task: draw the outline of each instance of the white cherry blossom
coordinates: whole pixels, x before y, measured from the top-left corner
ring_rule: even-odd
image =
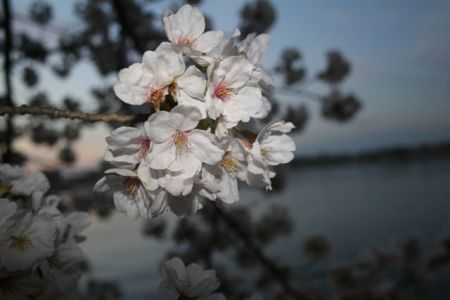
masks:
[[[165,42],[160,45],[155,51],[146,51],[143,56],[142,63],[136,63],[120,71],[118,75],[118,81],[114,86],[115,94],[123,101],[129,104],[136,105],[140,105],[148,102],[152,104],[155,108],[158,111],[169,93],[177,101],[200,105],[203,98],[205,87],[205,80],[202,73],[194,66],[186,67],[181,53],[177,52],[173,45]],[[199,104],[195,101],[201,102]]]
[[[152,144],[150,140],[147,136],[143,128],[144,127],[132,127],[125,126],[115,129],[106,139],[107,147],[105,155],[105,161],[120,165],[121,164],[125,164],[136,165],[142,161],[147,155],[151,149]]]
[[[115,205],[118,211],[122,212],[133,218],[143,217],[145,218],[149,218],[157,216],[166,210],[166,202],[164,201],[153,192],[145,188],[143,183],[136,172],[128,169],[122,169],[116,168],[105,171],[105,176],[97,182],[94,188],[95,191],[102,192],[112,190]]]
[[[248,178],[249,184],[257,182],[257,177],[261,177],[266,186],[270,189],[270,178],[274,177],[275,173],[271,169],[271,167],[290,162],[294,157],[294,153],[296,149],[294,141],[285,133],[289,133],[295,126],[290,122],[278,121],[274,121],[264,127],[257,136],[249,151],[250,155],[248,157]]]
[[[181,7],[175,14],[173,11],[168,10],[164,13],[163,18],[164,29],[169,40],[176,45],[182,48],[183,52],[187,54],[208,53],[219,44],[223,36],[223,31],[212,31],[204,32],[205,28],[205,19],[202,13],[196,8],[188,4]]]
[[[186,267],[182,260],[177,257],[172,258],[172,259],[165,261],[162,268],[163,280],[160,285],[159,290],[163,299],[171,300],[175,300],[183,298],[192,299],[212,300],[215,299],[226,299],[222,294],[214,293],[219,287],[220,283],[216,277],[216,272],[213,270],[203,270],[198,264],[191,264]]]
[[[7,164],[2,164],[0,167],[0,197],[9,194],[17,196],[22,196],[31,197],[33,202],[33,206],[38,206],[43,196],[48,190],[50,186],[48,181],[44,174],[40,172],[28,172],[24,169],[20,167]]]
[[[150,139],[154,142],[152,151],[149,157],[148,164],[151,168],[159,170],[167,170],[171,172],[181,172],[182,176],[180,179],[188,179],[199,173],[203,163],[211,165],[215,164],[220,161],[223,151],[218,144],[214,135],[204,130],[195,129],[201,118],[201,114],[198,109],[191,107],[180,105],[174,108],[169,112],[163,111],[153,114],[145,125],[146,131]]]
[[[205,166],[202,173],[204,180],[212,182],[210,183],[218,186],[218,191],[214,193],[214,197],[219,199],[224,202],[230,204],[239,201],[238,179],[245,180],[246,160],[246,152],[241,142],[238,139],[228,136],[221,139],[220,143],[225,152],[219,164],[212,166]]]
[[[212,72],[206,95],[206,106],[209,117],[216,119],[222,116],[226,127],[229,128],[236,126],[240,121],[247,122],[252,118],[261,118],[267,114],[266,107],[262,95],[261,90],[258,86],[252,85],[250,81],[252,77],[254,67],[247,59],[237,56],[232,56],[224,59],[215,66]]]
[[[0,265],[9,271],[25,270],[38,260],[49,257],[53,254],[54,250],[55,227],[53,225],[51,217],[39,215],[34,215],[30,212],[22,212],[21,215],[16,215],[8,220],[0,231]]]

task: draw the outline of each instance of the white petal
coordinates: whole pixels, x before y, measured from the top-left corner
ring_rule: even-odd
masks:
[[[219,44],[223,37],[223,32],[221,31],[209,31],[205,33],[204,33],[199,37],[196,39],[192,46],[193,49],[202,53],[207,53],[211,51],[213,49]]]
[[[187,106],[181,105],[176,105],[171,111],[171,126],[176,129],[182,131],[187,131],[191,130],[195,128],[202,117],[200,110],[194,107]]]
[[[216,77],[223,78],[223,81],[230,87],[234,89],[240,88],[246,84],[250,79],[254,68],[254,66],[244,58],[237,56],[234,56],[226,58],[219,63],[218,68],[214,72],[213,76],[216,83]]]
[[[196,8],[189,5],[183,5],[176,14],[170,11],[165,11],[163,18],[164,28],[167,35],[170,41],[176,44],[179,42],[182,37],[191,39],[195,39],[199,37],[204,31],[205,27],[205,21],[204,17],[200,11]]]
[[[127,103],[133,105],[141,105],[147,101],[147,90],[149,85],[151,81],[152,75],[150,72],[143,70],[142,65],[136,63],[127,68],[121,70],[118,75],[119,81],[115,84],[113,88],[115,93],[118,98]]]
[[[213,165],[217,163],[221,160],[224,153],[223,148],[222,150],[219,144],[218,144],[214,135],[210,133],[203,130],[192,130],[189,140],[191,144],[192,153],[201,161],[207,164]]]
[[[154,144],[152,151],[148,157],[148,165],[153,169],[159,170],[163,170],[168,169],[171,165],[176,159],[176,150],[174,145],[172,145],[171,139],[159,144]],[[176,169],[172,171],[177,171]]]
[[[207,117],[206,109],[206,105],[205,101],[199,100],[194,98],[190,96],[182,90],[181,90],[178,95],[178,102],[179,104],[184,106],[193,107],[197,109],[201,112],[201,118],[204,119]]]
[[[165,111],[161,111],[151,115],[148,120],[144,123],[144,127],[147,134],[150,140],[157,143],[161,143],[171,138],[174,133],[176,132],[176,128],[172,127],[173,121],[173,115],[170,113]]]
[[[176,81],[177,87],[193,98],[199,99],[203,99],[204,97],[206,85],[206,81],[204,77],[203,73],[194,66],[190,66],[183,75],[177,78]]]

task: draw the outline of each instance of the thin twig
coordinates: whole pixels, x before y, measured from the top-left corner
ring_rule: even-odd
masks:
[[[248,249],[253,252],[254,256],[260,261],[264,268],[270,272],[282,287],[286,293],[290,295],[292,298],[302,300],[307,298],[295,289],[290,283],[284,272],[273,261],[267,257],[248,235],[246,232],[241,229],[239,224],[227,213],[218,207],[216,205],[217,216],[222,218],[227,225],[232,229],[245,244]]]
[[[282,92],[286,92],[288,93],[297,95],[320,103],[323,103],[325,98],[321,95],[317,93],[304,89],[299,89],[288,87],[282,87],[284,88],[277,89],[277,91]]]
[[[0,115],[28,115],[26,114],[41,116],[47,116],[51,118],[63,118],[76,119],[85,121],[90,122],[107,122],[130,123],[134,123],[142,121],[146,119],[149,115],[123,115],[115,113],[107,114],[94,114],[75,111],[62,110],[54,108],[37,107],[23,106],[18,107],[10,106],[0,106]]]
[[[4,47],[4,56],[3,65],[5,88],[5,99],[6,105],[14,106],[13,95],[12,76],[13,64],[11,56],[13,45],[12,19],[11,8],[9,0],[3,0],[2,3],[4,14],[3,19],[5,36]],[[6,150],[3,156],[3,161],[8,163],[11,159],[12,151],[12,138],[14,133],[13,124],[13,116],[8,116],[5,121],[5,136],[4,143]]]

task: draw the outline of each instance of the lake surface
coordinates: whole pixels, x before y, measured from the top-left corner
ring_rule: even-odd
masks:
[[[388,246],[412,236],[419,237],[425,246],[431,245],[441,233],[450,233],[450,160],[407,163],[390,163],[351,165],[339,165],[316,168],[296,169],[286,173],[286,185],[282,193],[267,193],[252,189],[245,189],[241,191],[242,204],[259,203],[262,207],[276,203],[287,207],[295,224],[292,234],[279,240],[270,247],[270,254],[282,257],[287,261],[295,256],[297,261],[301,243],[304,238],[319,233],[327,236],[333,246],[333,260],[338,261],[348,261],[358,256],[364,248],[372,246]],[[151,299],[155,297],[160,278],[159,265],[166,250],[171,246],[170,242],[162,242],[142,235],[142,222],[132,220],[120,214],[116,214],[108,220],[95,220],[91,227],[86,230],[87,241],[82,244],[92,266],[92,274],[95,278],[116,280],[124,293],[124,299]],[[443,275],[433,282],[433,291],[428,299],[450,299],[450,289],[443,276],[450,274],[450,267],[446,266]],[[166,216],[169,220],[174,221],[174,216]]]

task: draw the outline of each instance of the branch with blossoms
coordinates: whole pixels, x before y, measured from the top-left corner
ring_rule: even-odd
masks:
[[[51,118],[64,118],[81,120],[89,122],[106,122],[129,123],[135,123],[144,120],[149,116],[145,115],[124,115],[115,113],[107,114],[94,114],[77,111],[62,110],[55,108],[22,106],[18,107],[12,106],[0,106],[0,115],[26,115],[43,116],[47,116]]]

